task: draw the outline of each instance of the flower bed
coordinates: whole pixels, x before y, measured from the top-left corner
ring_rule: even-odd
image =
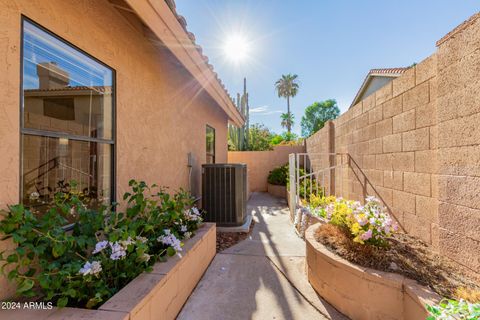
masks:
[[[215,224],[205,223],[198,230],[195,236],[185,242],[182,253],[182,257],[174,256],[166,262],[157,262],[153,267],[151,272],[142,273],[102,305],[96,310],[73,308],[53,308],[49,310],[33,310],[23,309],[0,310],[0,319],[32,319],[41,320],[49,318],[58,319],[100,319],[104,320],[129,319],[174,319],[181,309],[215,255],[216,230]]]
[[[308,206],[301,208],[302,225],[308,220],[315,220],[319,223],[309,227],[306,233],[309,280],[317,291],[341,311],[353,318],[425,319],[428,314],[423,300],[425,293],[439,301],[441,296],[460,299],[447,306],[427,306],[432,316],[438,316],[444,312],[455,312],[466,308],[473,316],[480,305],[463,301],[478,302],[480,294],[480,288],[474,279],[467,278],[468,270],[459,270],[459,266],[433,252],[425,243],[409,235],[397,232],[397,224],[377,198],[371,197],[366,198],[365,204],[340,198],[311,196]]]
[[[46,213],[35,212],[21,205],[10,206],[8,212],[2,212],[3,218],[0,222],[0,233],[3,239],[9,239],[17,246],[0,254],[1,271],[12,282],[16,283],[16,300],[21,299],[34,302],[47,302],[59,307],[80,307],[90,309],[96,308],[109,299],[144,271],[152,271],[155,263],[182,253],[183,241],[189,239],[197,230],[202,220],[199,210],[193,206],[193,199],[187,192],[180,191],[172,195],[155,185],[149,187],[146,183],[133,180],[129,182],[132,191],[124,195],[125,211],[118,210],[115,205],[89,208],[83,203],[84,195],[73,182],[70,189],[55,194],[55,200]],[[66,228],[67,222],[76,221],[71,228]]]
[[[400,319],[411,320],[420,319],[424,320],[428,315],[425,305],[439,301],[440,297],[427,288],[401,275],[360,267],[343,259],[331,252],[314,238],[314,234],[320,223],[309,226],[305,234],[307,249],[307,271],[308,279],[312,286],[320,295],[341,312],[353,319]]]

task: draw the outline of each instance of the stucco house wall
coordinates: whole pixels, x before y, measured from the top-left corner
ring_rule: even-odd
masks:
[[[228,116],[169,51],[153,45],[120,14],[110,2],[93,0],[0,0],[0,141],[0,207],[4,208],[9,204],[18,203],[20,194],[20,109],[21,15],[26,16],[114,69],[116,74],[116,196],[119,200],[128,187],[128,180],[134,178],[169,187],[171,191],[180,188],[189,189],[189,171],[187,165],[187,155],[191,151],[194,162],[192,178],[193,182],[193,193],[198,195],[201,191],[201,165],[206,160],[206,141],[205,136],[206,124],[216,129],[216,162],[227,162],[227,126]],[[0,280],[0,299],[12,295],[12,289],[7,289],[5,278]],[[0,242],[0,251],[11,244]]]
[[[344,166],[336,172],[336,193],[355,200],[363,200],[366,195],[379,195],[407,232],[419,237],[438,251],[476,273],[480,270],[480,177],[478,168],[480,156],[480,82],[478,76],[480,72],[480,14],[476,14],[437,43],[438,51],[349,109],[333,122],[334,130],[325,127],[307,140],[307,152],[329,152],[328,147],[334,146],[334,153],[347,153],[359,168],[352,164],[348,165],[344,157]]]

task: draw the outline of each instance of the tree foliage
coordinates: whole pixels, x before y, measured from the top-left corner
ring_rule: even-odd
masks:
[[[287,129],[288,130],[293,126],[294,122],[294,115],[291,113],[282,113],[281,116],[281,125],[282,127]],[[291,131],[286,131],[289,132]]]
[[[276,92],[277,90],[278,97],[283,97],[287,99],[287,115],[293,116],[290,111],[290,97],[294,97],[298,93],[299,87],[298,80],[298,75],[294,74],[289,74],[285,75],[282,75],[280,79],[276,81],[275,86]],[[291,126],[293,125],[293,121],[289,123],[286,123],[288,132],[291,132]]]
[[[319,130],[324,127],[325,123],[338,117],[340,113],[337,103],[335,99],[329,99],[324,101],[319,102],[315,102],[309,106],[305,110],[305,114],[302,118],[301,122],[302,134],[303,137],[307,137],[313,134]]]
[[[254,151],[260,151],[271,150],[272,148],[270,144],[273,135],[270,131],[265,125],[261,124],[253,124],[249,130],[249,135],[250,141],[249,150]]]

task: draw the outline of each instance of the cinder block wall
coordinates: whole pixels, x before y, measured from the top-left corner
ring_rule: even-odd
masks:
[[[439,239],[440,251],[461,263],[480,273],[480,14],[477,14],[464,24],[460,26],[438,42],[437,61],[437,83],[438,155]]]
[[[329,138],[327,126],[307,140],[307,153],[328,152],[327,147],[333,143],[335,153],[348,153],[357,166],[347,165],[336,173],[336,193],[352,199],[361,200],[367,195],[376,194],[382,198],[393,214],[409,233],[422,239],[436,250],[478,273],[480,268],[480,61],[480,18],[479,13],[438,41],[438,51],[350,109],[333,122],[335,139]],[[329,145],[327,139],[334,140]]]

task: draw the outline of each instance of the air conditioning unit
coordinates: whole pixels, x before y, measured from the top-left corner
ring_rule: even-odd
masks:
[[[216,222],[219,227],[229,227],[240,226],[244,224],[246,220],[247,188],[247,168],[246,164],[202,164],[202,208],[206,211],[205,220],[208,222]]]

